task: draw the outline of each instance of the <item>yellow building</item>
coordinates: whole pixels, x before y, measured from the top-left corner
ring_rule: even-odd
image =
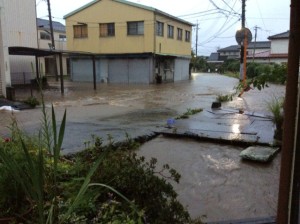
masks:
[[[97,81],[107,81],[111,83],[152,83],[158,81],[173,81],[189,79],[189,62],[191,55],[191,40],[192,24],[154,8],[122,0],[94,0],[88,4],[70,13],[65,16],[66,22],[67,49],[71,51],[96,53],[98,66]],[[75,57],[71,62],[71,77],[76,81],[89,81],[90,77],[90,63],[87,59]]]

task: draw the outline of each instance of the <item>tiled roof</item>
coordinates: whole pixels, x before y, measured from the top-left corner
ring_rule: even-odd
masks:
[[[254,49],[254,45],[256,49],[270,49],[271,45],[271,42],[269,41],[257,41],[256,43],[252,42],[249,43],[248,48],[249,49]],[[236,52],[240,51],[240,46],[238,45],[231,45],[231,46],[224,48],[218,50],[218,52]]]
[[[291,32],[287,31],[282,33],[281,33],[271,36],[268,37],[269,40],[278,39],[288,39],[289,37],[289,33]]]
[[[50,30],[50,25],[49,20],[41,19],[42,18],[37,18],[37,27],[43,29]],[[59,22],[53,21],[52,20],[53,30],[59,32],[64,32],[64,33],[66,32],[65,27],[64,25]]]
[[[211,54],[208,60],[206,61],[218,61],[219,59],[219,53],[211,53]]]
[[[255,59],[262,58],[269,58],[270,56],[270,51],[269,50],[267,51],[255,53],[254,57]],[[253,56],[252,55],[248,55],[247,58],[252,58]]]
[[[218,52],[230,52],[228,51],[234,52],[239,51],[240,47],[239,45],[233,45],[226,47],[218,50]]]
[[[187,24],[191,26],[195,25],[185,20],[179,19],[181,18],[176,17],[164,12],[152,7],[147,6],[140,4],[131,2],[124,0],[112,0],[119,3],[124,4],[135,7],[140,8],[145,10],[154,12],[155,13],[160,14],[178,21],[182,23],[183,23]],[[65,19],[95,4],[99,2],[99,0],[95,0],[91,2],[71,12],[64,16],[64,20]]]

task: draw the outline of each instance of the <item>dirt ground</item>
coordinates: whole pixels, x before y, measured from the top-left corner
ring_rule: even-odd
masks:
[[[95,92],[92,83],[77,83],[67,82],[64,97],[59,92],[59,83],[50,83],[53,88],[43,92],[48,110],[53,105],[57,114],[57,119],[61,119],[65,108],[67,111],[67,124],[65,137],[63,145],[63,153],[72,153],[83,149],[93,134],[106,139],[108,134],[112,135],[116,141],[123,140],[126,132],[133,137],[151,133],[165,127],[167,119],[183,113],[189,108],[209,108],[218,95],[233,93],[238,80],[215,74],[193,74],[193,80],[176,83],[170,83],[158,85],[118,85],[98,84]],[[234,219],[272,216],[276,215],[278,184],[280,161],[280,154],[269,164],[265,165],[240,161],[239,153],[243,148],[234,146],[199,142],[188,139],[171,139],[163,137],[159,137],[141,146],[139,153],[147,158],[156,157],[160,164],[168,163],[182,175],[181,183],[174,186],[178,193],[180,201],[187,207],[192,217],[201,217],[207,221],[230,220]],[[233,101],[224,104],[221,106],[258,112],[267,113],[267,104],[272,98],[284,96],[285,86],[272,85],[262,91],[252,90],[244,94],[242,98],[235,97]],[[13,113],[21,128],[30,133],[37,133],[41,126],[41,108],[32,109]],[[12,112],[0,111],[0,137],[10,135],[7,127],[11,122]],[[28,92],[16,92],[17,98],[21,99],[28,96]]]

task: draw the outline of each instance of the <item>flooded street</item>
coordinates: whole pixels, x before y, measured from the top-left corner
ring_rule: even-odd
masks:
[[[167,119],[186,112],[188,108],[209,108],[218,95],[234,94],[234,88],[239,80],[215,74],[193,74],[193,80],[176,83],[170,83],[158,85],[118,85],[98,84],[95,92],[92,83],[65,83],[65,96],[60,96],[59,83],[50,83],[51,86],[57,86],[43,92],[48,110],[53,104],[57,113],[57,120],[61,119],[65,108],[67,111],[67,125],[63,148],[63,153],[72,153],[83,149],[93,134],[107,140],[107,134],[112,135],[116,141],[125,140],[125,132],[133,137],[144,135],[157,131],[164,127]],[[149,159],[155,156],[161,165],[167,163],[178,171],[182,176],[180,184],[173,184],[179,195],[179,200],[185,205],[193,218],[202,217],[204,221],[214,221],[273,216],[276,214],[277,198],[279,179],[280,155],[279,153],[272,162],[266,165],[241,161],[239,154],[242,147],[195,141],[190,139],[174,139],[161,136],[141,146],[138,153]],[[283,97],[285,92],[285,86],[271,85],[261,91],[253,90],[247,92],[240,98],[235,97],[233,101],[223,103],[222,107],[239,109],[267,114],[267,104],[275,97]],[[14,113],[21,127],[31,133],[37,133],[41,126],[41,110],[37,108],[32,110],[26,110]],[[11,122],[11,113],[0,111],[0,133],[3,137],[8,135],[7,127]],[[16,94],[18,99],[23,99],[29,96],[21,92]]]

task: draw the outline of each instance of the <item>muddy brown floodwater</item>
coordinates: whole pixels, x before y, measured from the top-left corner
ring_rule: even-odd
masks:
[[[63,153],[73,153],[84,149],[92,134],[106,139],[108,134],[112,135],[116,141],[124,140],[126,132],[133,137],[151,133],[165,126],[167,119],[186,112],[187,108],[209,108],[218,94],[232,94],[239,80],[215,74],[206,74],[201,73],[193,75],[193,80],[157,85],[118,85],[98,84],[95,92],[92,83],[78,83],[66,82],[64,97],[59,93],[59,83],[51,82],[50,85],[55,88],[44,91],[45,100],[49,113],[51,104],[55,107],[58,120],[62,117],[64,110],[67,109],[67,124],[65,137],[63,145]],[[233,146],[199,142],[188,139],[174,139],[159,137],[141,146],[139,153],[147,158],[156,157],[160,164],[168,163],[182,175],[180,185],[173,184],[179,195],[179,199],[188,209],[193,218],[202,216],[204,221],[213,221],[244,218],[274,216],[276,212],[280,154],[269,164],[265,165],[240,161],[239,152],[244,148]],[[272,85],[262,91],[252,90],[244,94],[242,98],[237,98],[221,106],[230,107],[256,112],[267,113],[267,104],[272,98],[284,96],[285,87],[277,85]],[[37,133],[41,126],[41,109],[32,109],[13,113],[21,128],[30,133]],[[7,127],[11,122],[12,113],[0,111],[0,133],[1,137],[10,135]],[[24,91],[16,91],[16,98],[25,99],[31,93]],[[38,97],[39,93],[33,93]]]

